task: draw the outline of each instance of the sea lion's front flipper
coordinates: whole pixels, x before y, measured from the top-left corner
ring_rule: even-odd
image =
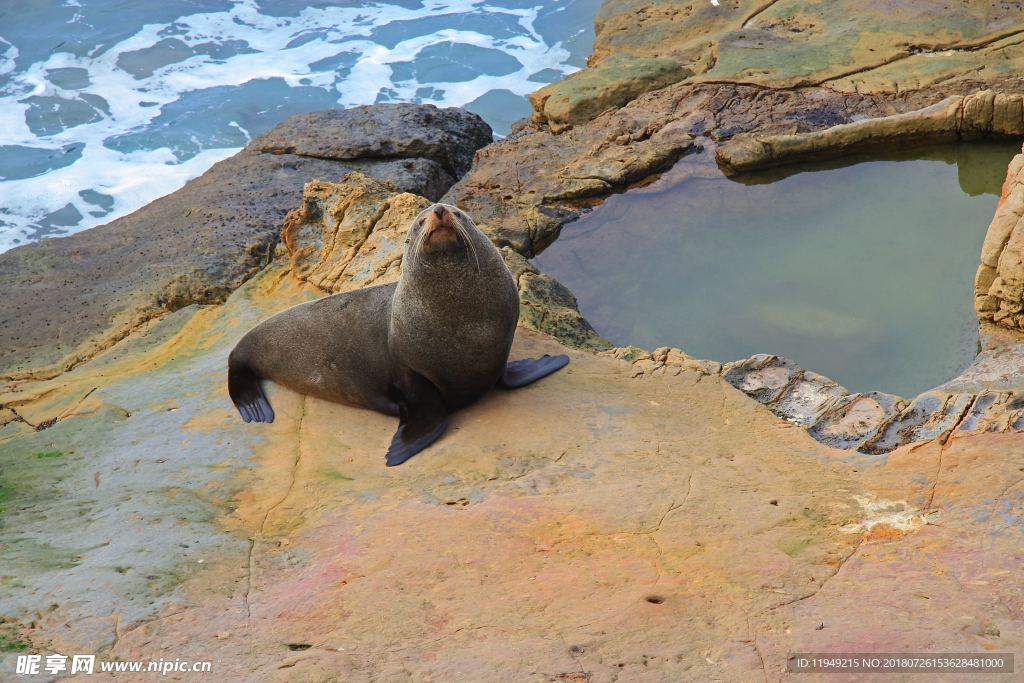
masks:
[[[557,371],[569,363],[569,357],[565,355],[551,356],[546,354],[540,358],[516,360],[507,364],[500,383],[507,388],[517,388],[527,385]]]
[[[259,377],[246,365],[230,361],[228,376],[228,387],[230,398],[245,422],[264,422],[269,423],[274,421],[275,415],[260,385]]]
[[[437,440],[447,428],[448,414],[441,395],[437,388],[428,380],[417,373],[410,371],[410,376],[403,386],[396,388],[395,398],[400,410],[400,423],[389,448],[386,458],[386,466],[398,466]]]

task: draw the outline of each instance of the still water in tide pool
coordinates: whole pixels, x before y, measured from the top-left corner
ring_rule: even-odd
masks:
[[[747,175],[739,179],[686,177],[686,159],[652,185],[611,197],[594,211],[564,227],[560,238],[536,259],[537,265],[569,287],[578,298],[581,312],[601,334],[617,345],[678,346],[694,357],[730,362],[759,352],[782,355],[855,391],[881,390],[908,397],[948,381],[969,364],[978,350],[977,322],[973,310],[973,281],[984,235],[996,207],[1007,164],[1021,144],[988,143],[921,148],[884,157],[856,157]]]

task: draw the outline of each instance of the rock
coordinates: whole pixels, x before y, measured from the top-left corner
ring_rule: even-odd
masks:
[[[509,247],[528,258],[538,254],[557,237],[563,225],[574,220],[598,199],[625,189],[630,185],[668,168],[684,155],[697,151],[693,133],[703,124],[700,117],[661,124],[646,111],[635,112],[618,110],[600,118],[598,122],[555,136],[548,132],[529,129],[481,150],[470,173],[447,193],[443,200],[464,208],[497,244]],[[699,99],[690,103],[696,108]]]
[[[957,433],[1003,432],[1024,431],[1024,396],[1008,391],[983,391],[975,397],[967,413],[957,428]]]
[[[964,419],[974,399],[970,394],[946,394],[935,390],[922,393],[916,397],[896,415],[889,419],[872,438],[861,445],[857,450],[870,454],[880,454],[889,452],[904,444],[945,439]]]
[[[981,253],[981,262],[975,278],[975,308],[980,318],[1013,330],[1024,330],[1024,242],[1024,154],[1015,156],[1009,167],[998,207],[986,234]]]
[[[1018,332],[984,321],[979,325],[980,339],[980,351],[970,365],[955,378],[936,388],[949,393],[979,393],[988,390],[1001,390],[1019,391],[1024,390],[1024,373],[1020,372],[1024,365],[1024,337]]]
[[[716,375],[721,373],[721,363],[691,358],[681,349],[670,347],[661,347],[650,352],[636,346],[608,348],[600,354],[624,361],[632,365],[632,377],[637,378],[667,375],[677,376],[685,371],[697,373],[701,375]]]
[[[849,450],[859,449],[862,445],[877,434],[879,430],[906,406],[906,400],[880,391],[847,395],[840,398],[832,404],[831,408],[820,415],[815,423],[809,427],[808,432],[815,439],[834,448]]]
[[[337,160],[374,159],[424,159],[439,165],[455,180],[468,171],[476,151],[492,142],[493,134],[489,125],[476,114],[457,108],[440,109],[432,105],[392,104],[377,104],[346,109],[315,112],[290,117],[266,134],[254,140],[251,146],[258,151],[277,154],[289,154]]]
[[[773,355],[759,354],[747,359],[723,365],[722,373],[725,380],[759,402],[766,404],[774,402],[794,383],[802,377],[803,370],[792,361]]]
[[[621,106],[641,94],[682,80],[694,73],[672,59],[637,58],[624,55],[614,55],[596,65],[543,88],[530,95],[530,100],[535,110],[535,121],[549,124],[552,131],[558,133],[577,123],[589,121],[604,110]]]
[[[595,18],[595,41],[587,69],[543,88],[531,97],[535,123],[548,126],[553,132],[559,132],[592,119],[611,106],[621,106],[641,95],[675,83],[687,83],[697,79],[714,66],[721,48],[717,43],[721,36],[741,27],[746,16],[758,9],[754,2],[741,2],[738,7],[726,7],[675,0],[605,0]]]
[[[627,346],[625,347],[617,347],[604,351],[603,353],[617,359],[625,361],[631,364],[635,364],[641,362],[648,362],[653,363],[654,361],[652,353],[646,350],[636,346]]]
[[[1020,133],[1019,34],[1012,15],[975,2],[936,13],[922,0],[877,9],[850,2],[807,4],[608,0],[599,15],[592,74],[583,73],[549,89],[533,122],[477,154],[472,170],[445,195],[472,214],[501,248],[521,292],[522,320],[513,356],[568,352],[573,362],[563,371],[519,392],[496,392],[456,415],[442,440],[402,468],[384,470],[381,460],[396,420],[267,386],[279,418],[271,425],[244,425],[233,412],[222,378],[228,349],[255,323],[288,306],[334,291],[385,281],[398,273],[403,222],[453,176],[458,162],[435,154],[474,136],[456,115],[450,146],[434,133],[403,143],[376,135],[373,111],[319,119],[317,125],[362,126],[321,138],[308,120],[217,167],[160,210],[158,202],[137,214],[131,231],[108,227],[60,248],[57,240],[0,258],[0,284],[15,296],[0,305],[2,329],[38,299],[43,315],[11,333],[16,350],[0,357],[20,367],[67,356],[48,345],[54,332],[74,346],[97,330],[119,330],[100,355],[78,355],[54,380],[32,371],[0,388],[0,603],[5,629],[39,651],[99,652],[107,659],[214,659],[221,678],[265,680],[375,679],[738,680],[779,678],[791,653],[841,651],[852,642],[879,649],[1014,652],[1024,644],[1017,604],[1021,581],[1024,444],[1014,430],[1024,429],[1022,298],[1016,280],[1016,187],[1010,180],[983,252],[977,301],[987,317],[981,355],[958,379],[909,400],[877,392],[856,394],[781,357],[761,355],[721,366],[672,349],[611,348],[580,316],[571,292],[527,261],[606,196],[648,181],[674,164],[683,177],[718,173],[708,151],[778,161],[936,134],[965,137]],[[628,103],[608,110],[591,78]],[[264,169],[263,186],[249,183],[240,163]],[[423,116],[399,109],[395,130]],[[572,350],[529,327],[602,354]],[[322,153],[367,157],[320,160]]]
[[[726,172],[735,173],[798,160],[828,157],[865,149],[895,144],[910,144],[916,141],[935,141],[1012,135],[1024,128],[1024,115],[1022,111],[1022,96],[998,94],[989,89],[967,96],[953,96],[923,109],[877,118],[864,119],[812,132],[798,134],[756,135],[737,136],[717,148],[717,160]],[[994,103],[998,100],[1000,104],[1000,116],[994,116]]]
[[[924,392],[911,400],[880,392],[850,394],[846,389],[824,376],[805,370],[789,359],[764,354],[722,365],[721,372],[723,379],[785,420],[805,428],[814,439],[833,448],[858,451],[870,455],[883,455],[906,445],[947,439],[952,433],[1015,432],[1024,430],[1024,386],[1018,369],[1024,365],[1020,348],[1013,354],[1004,343],[990,344],[991,348],[959,377],[936,389]],[[635,365],[653,357],[642,349],[631,347],[628,358]],[[1013,367],[1011,377],[997,371]],[[1008,387],[1002,391],[990,387]]]
[[[554,336],[562,343],[571,347],[598,350],[607,349],[610,345],[607,341],[600,337],[578,311],[576,300],[569,290],[550,276],[535,272],[526,271],[520,275],[517,282],[520,296],[520,324],[524,327]]]
[[[49,239],[0,254],[0,285],[6,293],[0,301],[0,378],[52,376],[101,352],[150,319],[195,303],[218,303],[266,264],[279,238],[282,219],[297,203],[303,185],[312,179],[334,180],[353,170],[394,183],[396,188],[437,199],[469,164],[475,148],[490,142],[490,128],[477,116],[458,109],[438,109],[430,105],[386,105],[291,117],[233,157],[219,163],[181,189],[122,219],[66,238]]]
[[[692,164],[695,177],[721,174],[710,156],[698,152],[726,147],[722,162],[746,168],[800,158],[811,147],[814,155],[838,154],[867,141],[866,131],[889,144],[936,135],[933,123],[921,123],[919,112],[951,96],[955,100],[925,113],[953,127],[947,137],[955,137],[964,97],[974,92],[974,85],[956,82],[946,91],[901,92],[897,95],[866,94],[860,96],[836,93],[825,88],[774,90],[746,85],[678,83],[641,96],[618,109],[612,109],[557,135],[537,124],[479,151],[472,170],[447,193],[444,200],[464,207],[498,244],[510,247],[528,257],[537,255],[558,236],[560,229],[610,195],[650,181],[674,165],[673,174],[684,164]],[[854,125],[852,132],[836,131],[821,133],[838,123]],[[1017,86],[1005,81],[997,87],[994,102],[1001,101],[1002,90]],[[761,140],[786,140],[778,149],[768,148]],[[882,120],[862,128],[853,123],[858,119]],[[995,134],[994,122],[988,133]]]
[[[606,0],[596,18],[594,50],[586,70],[547,87],[533,99],[535,121],[558,132],[589,120],[607,108],[604,92],[614,92],[616,103],[669,85],[724,84],[754,84],[760,88],[783,90],[826,86],[833,93],[856,96],[893,95],[932,88],[960,88],[969,82],[993,83],[1019,73],[1024,62],[1024,48],[1016,38],[1021,33],[1010,12],[991,13],[986,4],[962,4],[935,14],[927,0],[912,0],[883,10],[847,0],[826,6],[746,0],[720,5],[675,0]],[[999,118],[1006,114],[1017,127],[1019,99],[999,102]],[[997,110],[996,101],[990,101],[985,116]]]
[[[397,281],[403,255],[405,238],[414,217],[431,204],[425,198],[409,193],[397,193],[394,187],[376,181],[360,173],[349,173],[338,182],[312,181],[305,186],[301,207],[290,212],[285,220],[281,237],[291,258],[292,271],[298,278],[329,292],[347,291],[370,285]]]
[[[235,341],[255,322],[321,292],[295,276],[288,253],[212,307],[189,306],[131,334],[106,354],[53,379],[2,390],[0,399],[34,425],[56,418],[43,432],[17,420],[0,427],[5,512],[0,512],[0,573],[13,579],[0,585],[5,626],[34,650],[99,653],[101,659],[142,660],[165,656],[219,662],[219,677],[245,680],[496,679],[762,679],[764,671],[782,671],[790,652],[841,650],[852,636],[899,649],[1020,650],[1024,631],[1010,609],[1022,578],[1024,539],[1019,525],[995,523],[1022,503],[1023,442],[1006,434],[964,434],[936,447],[902,448],[866,466],[808,438],[714,375],[652,373],[634,377],[623,360],[566,349],[549,337],[519,329],[513,354],[570,353],[569,368],[524,390],[498,391],[454,416],[447,435],[402,468],[385,469],[381,460],[397,420],[376,413],[321,401],[267,385],[278,419],[271,425],[245,425],[234,413],[223,382],[224,360]],[[679,349],[662,348],[646,355],[654,362],[687,362]],[[910,619],[925,599],[932,619]],[[62,451],[63,457],[35,458],[40,451]],[[494,599],[495,585],[515,599]]]

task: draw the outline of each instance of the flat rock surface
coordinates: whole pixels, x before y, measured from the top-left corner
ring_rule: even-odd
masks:
[[[304,183],[314,179],[335,180],[353,169],[392,183],[399,189],[438,199],[468,164],[476,148],[490,142],[490,128],[477,116],[461,110],[436,108],[430,105],[390,105],[382,109],[362,107],[352,114],[330,112],[292,117],[235,156],[221,162],[183,188],[109,224],[65,238],[51,239],[17,248],[0,255],[0,377],[53,375],[109,346],[141,322],[190,304],[221,301],[236,287],[266,264],[278,239],[285,213],[298,205]],[[365,143],[323,149],[312,146],[311,139],[343,141],[354,135]],[[376,139],[365,131],[371,125],[380,127]]]
[[[637,375],[627,361],[575,351],[568,369],[520,391],[497,391],[455,416],[444,439],[400,468],[385,468],[382,460],[396,420],[270,388],[278,419],[271,425],[244,425],[227,399],[223,376],[227,351],[251,325],[275,311],[320,294],[275,264],[247,282],[221,305],[192,306],[138,330],[107,353],[52,380],[8,386],[0,445],[5,511],[0,517],[0,610],[20,637],[42,652],[99,652],[100,657],[209,659],[218,677],[257,680],[663,680],[781,680],[789,652],[839,650],[1020,651],[1024,634],[1016,606],[1021,577],[1024,442],[1010,435],[972,435],[874,456],[826,448],[712,374],[686,367],[677,374]],[[552,339],[520,329],[513,357],[564,351]]]

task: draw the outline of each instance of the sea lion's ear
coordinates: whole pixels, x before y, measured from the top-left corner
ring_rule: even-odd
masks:
[[[448,414],[441,395],[437,388],[428,380],[417,373],[410,371],[407,379],[402,385],[394,388],[394,400],[398,403],[400,411],[400,425],[393,438],[386,456],[386,466],[398,466],[430,445],[442,435],[447,426]]]
[[[504,387],[512,389],[527,385],[557,371],[569,363],[569,358],[565,355],[550,356],[546,354],[540,358],[534,359],[524,359],[511,362],[507,364],[501,379],[501,383]]]

